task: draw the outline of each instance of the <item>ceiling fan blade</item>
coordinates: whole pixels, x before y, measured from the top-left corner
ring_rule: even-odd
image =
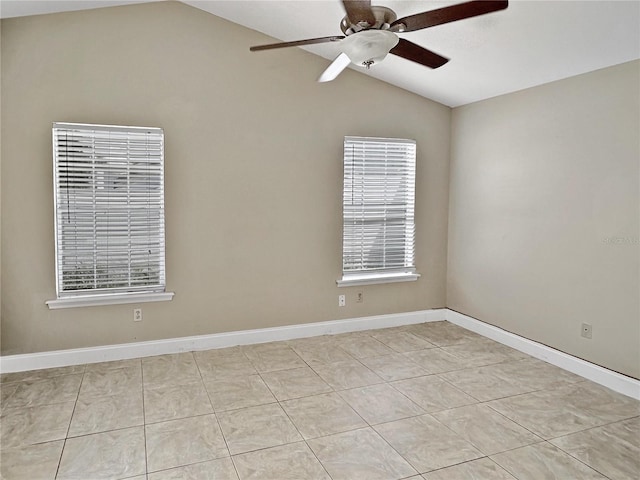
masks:
[[[376,21],[375,17],[371,9],[371,0],[342,0],[347,16],[352,23],[356,24],[360,22],[366,22],[371,26],[375,25]]]
[[[332,42],[339,41],[345,38],[344,36],[330,36],[328,37],[323,37],[303,40],[287,42],[283,42],[271,44],[255,46],[250,47],[250,51],[256,51],[272,49],[288,47],[292,47],[299,46],[322,43]]]
[[[505,9],[508,7],[508,0],[481,0],[479,1],[472,1],[438,9],[432,10],[398,19],[392,23],[391,28],[392,31],[408,32],[422,29],[477,16]]]
[[[334,80],[351,62],[350,58],[344,53],[340,53],[318,79],[318,82],[326,82]]]
[[[405,39],[400,38],[399,42],[395,47],[391,49],[389,53],[393,54],[412,61],[433,69],[440,67],[450,60]]]

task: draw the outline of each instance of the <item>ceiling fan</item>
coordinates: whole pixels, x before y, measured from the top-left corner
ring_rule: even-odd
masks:
[[[384,59],[390,53],[433,69],[438,68],[450,60],[405,39],[398,37],[397,33],[410,32],[501,10],[508,8],[508,0],[491,0],[471,1],[407,16],[399,19],[393,10],[382,6],[372,6],[370,0],[341,0],[347,15],[340,21],[340,27],[345,36],[332,36],[249,47],[251,51],[257,51],[322,43],[339,42],[341,52],[319,78],[319,82],[333,81],[350,63],[368,68]]]

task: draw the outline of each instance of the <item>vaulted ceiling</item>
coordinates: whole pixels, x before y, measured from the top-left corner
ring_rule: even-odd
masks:
[[[418,31],[405,33],[399,35],[452,60],[435,71],[393,55],[368,70],[355,66],[350,67],[389,83],[452,107],[458,106],[640,58],[640,1],[512,0],[506,10]],[[340,0],[184,0],[185,3],[283,41],[287,41],[343,34],[338,25],[345,13]],[[43,1],[1,0],[0,13],[2,18],[135,3],[148,0],[89,0]],[[400,17],[455,4],[462,1],[410,0],[373,0],[372,4],[389,7]],[[331,61],[341,52],[339,42],[302,47]],[[315,81],[321,72],[301,72],[297,70],[290,72],[302,81]],[[250,61],[253,55],[282,56],[282,50],[251,52],[247,51],[246,57],[237,61]]]

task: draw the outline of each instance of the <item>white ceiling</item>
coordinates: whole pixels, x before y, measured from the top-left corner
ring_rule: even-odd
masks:
[[[368,71],[355,66],[351,68],[433,100],[454,107],[640,58],[640,0],[617,1],[605,0],[578,1],[570,0],[512,0],[507,10],[401,35],[452,60],[439,69],[432,70],[392,55]],[[287,41],[342,34],[338,24],[344,13],[340,0],[183,0],[188,4],[283,41]],[[141,2],[146,0],[0,0],[0,16],[5,17],[45,13]],[[373,0],[373,5],[383,5],[392,9],[400,17],[465,1],[409,0]],[[339,42],[305,47],[309,51],[331,60],[339,53]],[[282,50],[252,52],[247,55],[282,55]],[[321,71],[302,76],[296,70],[302,81],[314,81]]]

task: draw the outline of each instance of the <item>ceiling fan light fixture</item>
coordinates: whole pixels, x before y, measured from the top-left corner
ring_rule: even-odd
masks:
[[[341,43],[341,49],[349,58],[356,65],[368,67],[383,60],[392,48],[398,44],[399,40],[398,36],[394,33],[386,30],[366,30],[347,36]]]

